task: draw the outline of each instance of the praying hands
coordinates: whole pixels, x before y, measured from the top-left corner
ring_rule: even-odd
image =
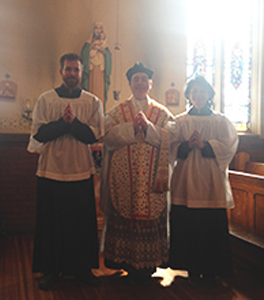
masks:
[[[141,110],[135,119],[134,122],[134,127],[135,133],[137,133],[141,130],[145,131],[147,130],[148,122],[149,122],[145,114],[144,114]]]
[[[70,123],[70,125],[73,121],[75,117],[75,113],[74,115],[73,110],[71,103],[68,103],[68,104],[65,109],[64,112],[63,118],[65,122],[66,123]]]
[[[188,143],[189,147],[192,148],[196,146],[197,147],[200,149],[204,148],[204,142],[202,140],[200,135],[198,131],[195,130],[191,136]]]

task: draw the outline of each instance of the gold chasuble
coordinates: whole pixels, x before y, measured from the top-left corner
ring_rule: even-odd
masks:
[[[151,103],[145,113],[149,121],[161,128],[161,146],[157,148],[144,141],[141,133],[144,134],[143,131],[137,134],[137,142],[122,148],[114,152],[111,162],[109,181],[111,199],[112,203],[118,214],[127,219],[146,220],[155,220],[160,217],[166,205],[166,192],[168,189],[168,178],[169,150],[170,136],[168,131],[163,128],[170,119],[171,115],[161,106],[156,103]],[[110,114],[117,124],[128,122],[133,122],[136,116],[133,108],[133,104],[129,99],[114,109]]]

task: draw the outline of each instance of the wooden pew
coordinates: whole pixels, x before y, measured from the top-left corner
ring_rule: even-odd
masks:
[[[233,169],[237,171],[245,171],[245,167],[247,162],[250,161],[250,155],[246,152],[243,151],[236,154],[233,160]]]
[[[249,272],[253,272],[257,276],[263,276],[264,272],[264,176],[229,170],[229,177],[235,204],[235,209],[228,209],[229,229],[231,240],[231,244],[234,260],[245,267]]]
[[[245,165],[245,172],[248,173],[259,175],[264,175],[264,163],[260,162],[257,162],[247,161]]]
[[[233,163],[234,170],[229,170],[229,178],[236,207],[228,212],[230,228],[233,233],[259,244],[259,238],[261,245],[263,240],[263,249],[264,247],[264,163],[260,162],[254,162],[250,161],[250,155],[246,152],[240,152],[235,155]]]
[[[259,175],[264,175],[264,162],[258,162],[252,161],[251,162],[249,153],[243,151],[236,154],[230,166],[232,170],[244,172]]]
[[[230,228],[234,233],[237,231],[237,234],[242,235],[250,241],[258,244],[264,248],[264,176],[234,171],[229,170],[229,177],[233,195],[235,203],[235,208],[228,211]]]

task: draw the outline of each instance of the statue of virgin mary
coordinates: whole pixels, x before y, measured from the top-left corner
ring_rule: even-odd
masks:
[[[83,71],[82,83],[82,87],[86,90],[96,95],[103,103],[105,109],[105,104],[107,100],[107,94],[109,89],[110,81],[111,67],[112,61],[110,52],[107,44],[107,40],[102,22],[97,21],[93,24],[90,35],[88,39],[85,43],[82,49],[81,54],[84,66]]]

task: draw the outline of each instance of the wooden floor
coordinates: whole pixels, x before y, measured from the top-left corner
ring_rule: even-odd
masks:
[[[100,269],[93,272],[102,279],[102,285],[99,287],[90,287],[76,283],[69,278],[65,279],[54,286],[52,290],[48,291],[42,291],[38,289],[38,279],[40,275],[32,274],[31,269],[33,236],[12,236],[5,241],[0,243],[0,300],[106,300],[141,300],[145,299],[156,300],[166,300],[170,299],[177,300],[233,300],[237,299],[246,300],[259,300],[264,299],[264,284],[253,275],[245,272],[241,266],[235,265],[235,277],[229,282],[218,279],[217,285],[214,289],[208,290],[200,288],[195,288],[189,285],[186,276],[186,272],[179,272],[168,269],[158,269],[155,275],[158,276],[151,286],[145,287],[134,285],[127,286],[120,276],[125,275],[119,272],[115,273],[105,268],[102,264],[102,259]],[[163,281],[159,285],[158,277],[164,277]]]

